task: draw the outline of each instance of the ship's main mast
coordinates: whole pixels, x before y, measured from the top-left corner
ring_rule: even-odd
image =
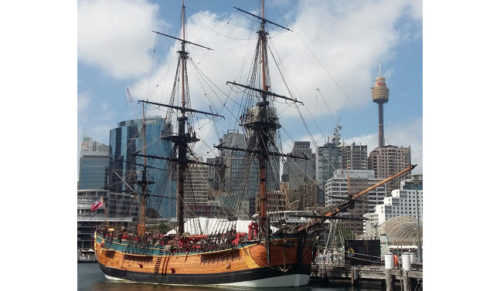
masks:
[[[177,187],[178,187],[176,213],[178,225],[178,235],[182,235],[184,231],[184,180],[185,170],[187,166],[187,160],[186,156],[187,150],[188,139],[185,132],[185,126],[187,119],[185,115],[185,111],[181,109],[181,117],[178,118],[178,142],[176,143],[178,150],[178,157],[179,161],[178,168]],[[186,61],[188,54],[185,49],[185,6],[183,0],[182,11],[182,34],[181,51],[178,52],[181,59],[181,102],[182,108],[186,108],[185,85]]]
[[[260,89],[232,82],[228,83],[261,93],[260,94],[260,99],[253,108],[249,108],[247,114],[247,118],[242,125],[251,133],[251,137],[255,142],[256,149],[250,149],[244,150],[256,155],[258,161],[259,171],[259,238],[265,240],[267,252],[267,259],[270,263],[270,220],[268,216],[267,174],[266,163],[270,160],[270,156],[288,156],[296,158],[304,158],[269,151],[270,146],[274,144],[275,133],[280,127],[274,108],[270,107],[269,97],[281,98],[287,100],[295,102],[300,102],[298,100],[279,95],[269,91],[270,83],[268,79],[267,44],[267,39],[266,22],[270,23],[285,29],[289,29],[270,21],[265,18],[264,0],[261,0],[261,17],[237,8],[240,11],[255,17],[261,20],[260,29],[258,32],[258,48],[260,51],[261,75],[262,88]],[[219,148],[229,148],[227,147],[219,146]],[[242,149],[233,149],[237,151]]]
[[[259,166],[259,208],[260,212],[259,215],[261,235],[260,236],[266,238],[266,246],[269,242],[269,234],[270,227],[267,215],[267,192],[266,188],[267,176],[266,162],[269,158],[266,152],[266,148],[268,143],[268,135],[257,132],[259,140],[258,147],[259,152],[258,156]],[[264,1],[262,0],[261,3],[262,16],[261,25],[261,29],[259,32],[259,39],[261,50],[262,87],[262,101],[258,103],[261,122],[265,119],[268,109],[267,93],[268,91],[266,71],[267,71],[266,52],[267,33],[265,30],[265,18]],[[268,127],[264,127],[263,131]]]

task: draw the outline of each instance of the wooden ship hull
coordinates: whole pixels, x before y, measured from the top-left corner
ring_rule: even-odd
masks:
[[[137,246],[132,242],[124,241],[120,242],[116,239],[104,238],[102,234],[96,233],[95,246],[97,260],[102,271],[108,279],[123,280],[138,282],[170,284],[175,285],[209,285],[255,287],[286,287],[307,285],[309,281],[312,257],[311,241],[304,236],[295,234],[282,238],[273,238],[270,244],[270,263],[267,263],[266,247],[263,241],[246,242],[232,248],[210,251],[185,251],[171,252],[162,247],[154,247],[148,248]]]

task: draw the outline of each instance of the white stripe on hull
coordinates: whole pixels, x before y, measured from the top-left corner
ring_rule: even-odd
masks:
[[[249,281],[237,282],[221,284],[215,284],[221,286],[225,286],[248,287],[295,287],[307,285],[309,283],[310,275],[300,274],[293,274],[291,275],[284,275],[276,277],[255,280]]]
[[[120,278],[114,277],[104,274],[105,278],[112,281],[116,281],[129,282],[135,282],[133,281],[132,281]]]
[[[235,287],[293,287],[304,286],[309,283],[310,276],[303,274],[293,274],[291,275],[284,275],[276,277],[247,281],[229,283],[219,284],[203,284],[203,286],[208,286]],[[135,283],[135,281],[128,280],[105,275],[108,280],[119,281],[124,282]],[[190,284],[165,284],[168,285],[179,285],[190,286]]]

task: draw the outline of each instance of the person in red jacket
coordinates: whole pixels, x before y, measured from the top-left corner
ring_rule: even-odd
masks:
[[[395,253],[393,257],[394,259],[394,265],[395,267],[399,267],[399,262],[397,253],[396,255]]]

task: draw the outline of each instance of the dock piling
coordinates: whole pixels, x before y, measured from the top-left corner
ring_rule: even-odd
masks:
[[[359,277],[359,268],[357,267],[352,267],[351,270],[351,286],[352,286],[356,285]]]
[[[392,273],[392,269],[394,268],[394,264],[393,255],[392,253],[387,253],[385,256],[385,275],[386,291],[394,291],[394,285]]]

